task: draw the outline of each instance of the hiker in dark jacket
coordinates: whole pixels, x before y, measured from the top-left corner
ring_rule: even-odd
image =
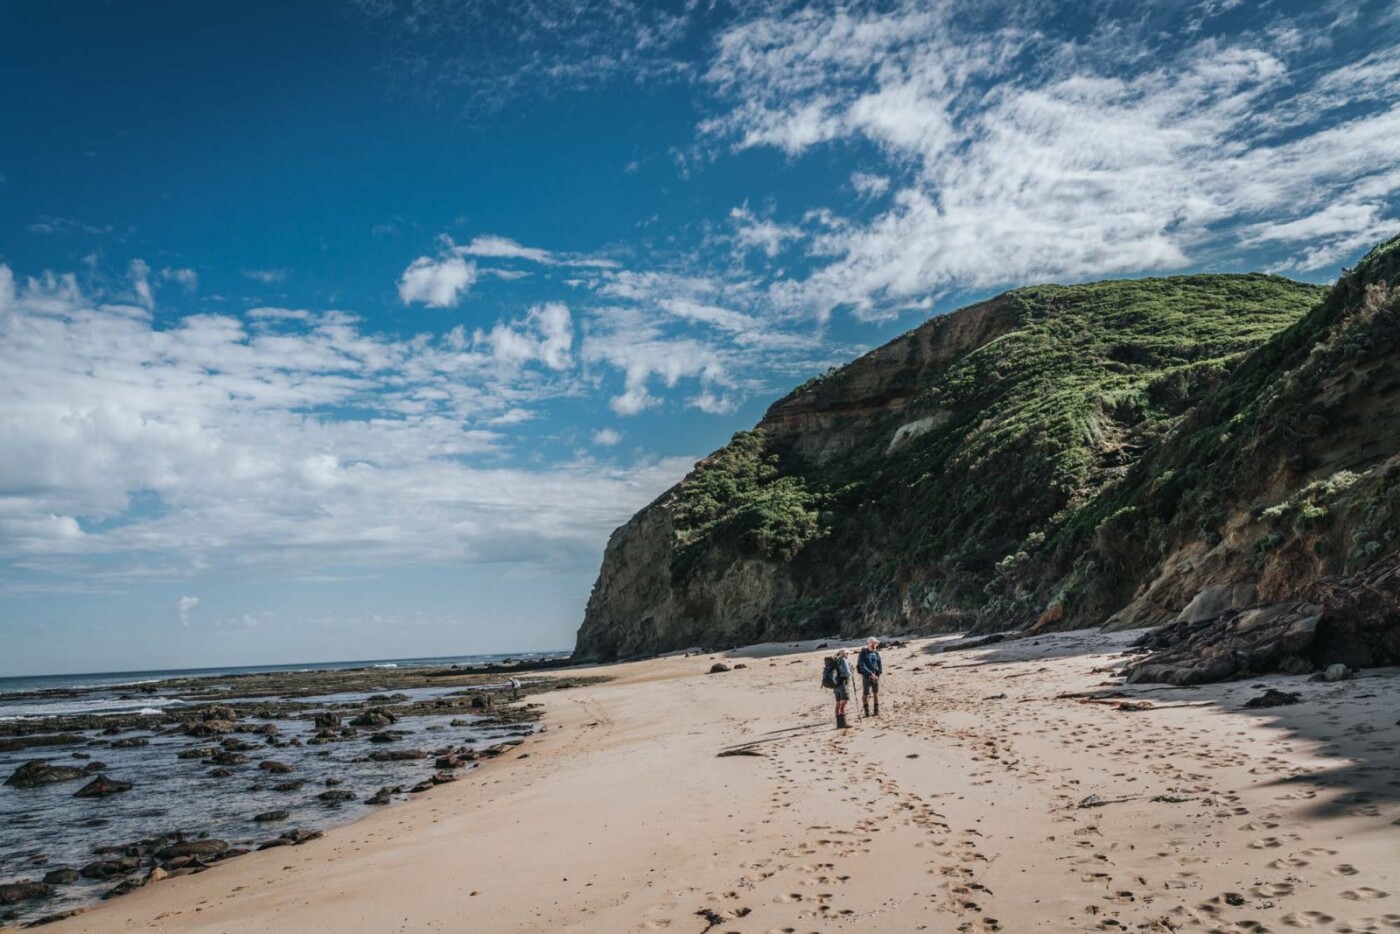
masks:
[[[835,703],[836,727],[843,729],[848,728],[848,723],[846,719],[846,706],[850,698],[849,685],[851,678],[851,671],[846,658],[848,653],[845,649],[841,649],[836,652],[836,669],[834,677],[835,685],[834,691]]]
[[[883,672],[882,661],[878,651],[879,641],[873,637],[868,640],[867,646],[860,650],[857,665],[857,670],[861,676],[863,689],[862,694],[863,714],[867,717],[871,716],[870,699],[874,695],[874,715],[879,717],[879,682]]]

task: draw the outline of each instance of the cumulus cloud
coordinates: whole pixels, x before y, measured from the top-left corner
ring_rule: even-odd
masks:
[[[622,433],[614,429],[605,427],[595,431],[592,436],[592,443],[597,446],[608,447],[617,445],[622,439]]]
[[[817,267],[803,278],[772,283],[774,300],[822,315],[846,306],[862,317],[882,317],[933,295],[1033,281],[1184,268],[1249,244],[1284,243],[1290,229],[1316,238],[1281,266],[1317,269],[1394,226],[1400,181],[1392,143],[1400,129],[1400,107],[1394,100],[1395,59],[1389,51],[1347,55],[1336,44],[1324,67],[1316,62],[1317,45],[1295,41],[1310,33],[1329,43],[1337,22],[1321,13],[1199,40],[1163,43],[1162,28],[1180,16],[1170,5],[1148,4],[1131,16],[1109,4],[1105,29],[1087,36],[1062,34],[1052,6],[1003,2],[981,15],[967,7],[908,3],[873,9],[813,6],[781,8],[734,21],[722,31],[703,78],[723,108],[700,125],[703,136],[739,151],[772,147],[796,159],[824,146],[875,147],[891,170],[851,175],[852,188],[863,197],[889,195],[888,207],[868,218],[842,218],[811,234],[807,250]],[[763,238],[759,227],[753,242],[775,253],[783,241]]]
[[[19,280],[8,266],[0,267],[0,482],[0,589],[17,585],[17,575],[113,586],[124,580],[185,576],[202,567],[269,562],[292,569],[352,565],[432,564],[499,560],[503,541],[520,561],[591,561],[609,530],[683,474],[689,461],[671,460],[605,467],[569,461],[533,468],[507,466],[508,431],[547,398],[573,393],[571,316],[563,305],[543,305],[475,342],[465,335],[391,337],[364,332],[352,314],[262,307],[246,315],[197,314],[157,328],[146,308],[85,295],[72,276],[47,274]]]
[[[414,260],[405,270],[398,283],[398,295],[404,304],[421,303],[431,307],[441,308],[454,307],[478,277],[476,264],[464,260],[459,256],[436,258],[423,256]]]
[[[190,616],[192,612],[200,603],[200,598],[193,596],[180,596],[175,604],[175,610],[180,623],[183,627],[188,628],[190,624]]]
[[[160,276],[162,281],[175,283],[183,287],[186,292],[194,292],[198,285],[198,273],[192,268],[176,268],[166,267],[161,269]]]

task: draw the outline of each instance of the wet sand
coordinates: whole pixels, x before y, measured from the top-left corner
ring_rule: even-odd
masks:
[[[821,650],[770,646],[718,656],[658,659],[602,669],[617,680],[544,695],[546,733],[461,779],[300,846],[247,855],[199,875],[163,881],[49,928],[55,931],[679,931],[684,932],[969,931],[1400,931],[1400,671],[1388,668],[1332,685],[1282,677],[1201,688],[1120,687],[1110,677],[1131,634],[1070,633],[943,655],[927,639],[886,652],[884,716],[863,720],[854,701],[852,730],[832,729],[829,693],[819,688]],[[1267,686],[1300,693],[1301,704],[1256,711],[1242,707]],[[1130,696],[1089,703],[1084,693],[1114,689]],[[714,660],[747,667],[709,675]],[[1124,699],[1149,703],[1148,709],[1119,709]]]

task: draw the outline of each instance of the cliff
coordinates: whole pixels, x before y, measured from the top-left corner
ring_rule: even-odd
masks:
[[[1266,275],[1206,275],[1025,288],[937,318],[777,401],[754,430],[741,433],[612,535],[578,638],[577,657],[610,660],[684,647],[827,635],[945,629],[1156,625],[1189,619],[1201,625],[1255,607],[1330,598],[1394,560],[1399,469],[1395,282],[1399,239],[1380,246],[1329,290]],[[1348,648],[1355,662],[1384,657],[1388,647]],[[1303,664],[1298,653],[1270,664]]]

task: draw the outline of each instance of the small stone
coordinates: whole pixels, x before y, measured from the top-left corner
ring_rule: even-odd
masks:
[[[1346,664],[1336,663],[1327,667],[1323,673],[1325,681],[1330,682],[1336,682],[1349,679],[1352,673]]]
[[[709,670],[709,673],[720,673],[727,672],[731,670],[729,666],[721,662],[715,662]]]

